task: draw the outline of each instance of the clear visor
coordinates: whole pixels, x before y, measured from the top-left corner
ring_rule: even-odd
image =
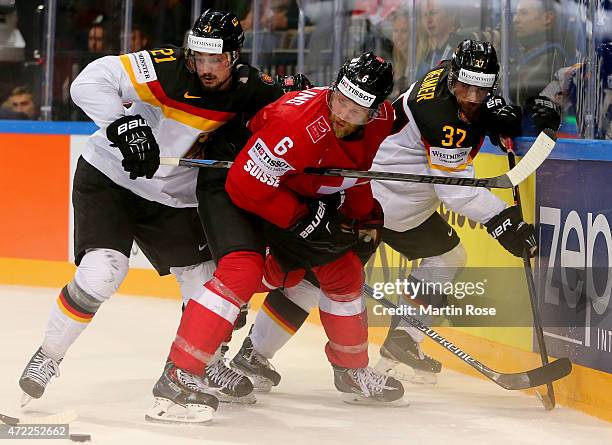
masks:
[[[215,70],[226,67],[229,67],[231,63],[231,53],[227,52],[219,54],[208,53],[192,51],[194,63],[196,68],[199,72],[204,72],[210,70]]]
[[[359,105],[334,88],[329,91],[327,101],[331,112],[337,117],[344,121],[354,125],[364,125],[371,121],[378,116],[379,111]]]
[[[451,88],[451,93],[455,96],[457,100],[467,102],[480,104],[485,102],[487,97],[491,92],[493,88],[471,85],[467,84],[458,80],[454,82]]]

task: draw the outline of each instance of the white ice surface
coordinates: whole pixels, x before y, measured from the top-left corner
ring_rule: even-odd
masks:
[[[503,390],[492,383],[444,370],[437,385],[432,387],[406,385],[406,398],[412,403],[407,407],[363,407],[343,404],[333,385],[331,369],[323,353],[324,335],[322,327],[308,324],[272,361],[283,377],[280,385],[269,394],[257,394],[258,402],[252,406],[222,405],[213,422],[207,426],[192,426],[151,424],[144,420],[144,413],[152,401],[151,389],[161,371],[180,317],[180,301],[116,296],[102,307],[91,324],[69,352],[61,366],[61,376],[51,383],[42,399],[32,401],[27,408],[28,414],[50,414],[70,409],[76,409],[81,417],[71,425],[71,433],[91,433],[94,444],[328,444],[444,444],[526,444],[549,445],[569,444],[612,445],[612,425],[568,408],[561,407],[546,413],[535,398],[519,393]],[[19,416],[20,391],[17,381],[24,366],[40,343],[50,308],[57,296],[56,289],[0,286],[0,413]],[[233,342],[230,357],[238,349],[248,329],[243,329]],[[370,353],[372,363],[378,358],[375,346]],[[49,442],[21,440],[20,444]]]

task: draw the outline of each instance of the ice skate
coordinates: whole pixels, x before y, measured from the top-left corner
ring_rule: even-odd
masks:
[[[381,347],[380,352],[381,357],[375,368],[384,374],[401,380],[419,384],[435,384],[437,381],[437,374],[441,372],[441,363],[423,353],[417,341],[415,341],[411,335],[402,329],[390,330],[384,343]]]
[[[262,392],[269,392],[273,386],[277,386],[281,379],[280,374],[274,370],[268,359],[263,356],[256,351],[253,346],[250,337],[246,337],[240,350],[230,363],[231,367],[241,373],[249,377],[253,383],[255,390]]]
[[[153,394],[155,398],[154,404],[145,415],[145,419],[152,422],[171,423],[186,423],[190,424],[205,423],[211,421],[218,406],[218,399],[213,395],[207,392],[207,388],[200,378],[178,368],[171,362],[167,362],[162,375],[153,388]]]
[[[352,369],[335,366],[333,366],[334,374],[334,383],[336,387],[343,395],[343,399],[346,403],[357,404],[374,404],[404,406],[409,404],[402,399],[404,393],[404,389],[401,383],[394,378],[382,374],[370,367]]]
[[[228,346],[222,345],[220,358],[206,367],[202,382],[208,388],[208,392],[216,396],[220,402],[233,403],[254,404],[256,400],[253,390],[254,390],[253,384],[248,377],[232,369],[226,365],[224,356]]]
[[[49,357],[39,348],[32,357],[26,366],[19,380],[19,385],[24,392],[22,396],[21,405],[23,407],[33,399],[31,398],[39,399],[43,394],[45,389],[52,377],[59,376],[59,364],[61,361],[56,361]]]

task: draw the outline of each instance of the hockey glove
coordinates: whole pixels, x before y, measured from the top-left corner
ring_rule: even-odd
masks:
[[[297,74],[294,76],[289,76],[291,75],[281,77],[277,73],[276,77],[276,81],[283,89],[284,93],[296,91],[300,91],[314,87],[309,80],[305,75],[301,74]]]
[[[520,216],[520,212],[518,206],[513,206],[505,209],[497,215],[490,219],[485,225],[489,234],[499,242],[504,248],[515,256],[522,257],[524,248],[530,257],[534,257],[537,252],[537,247],[534,226],[525,222]]]
[[[500,148],[505,152],[506,150],[499,137],[504,136],[513,138],[521,135],[522,129],[522,110],[520,106],[506,104],[502,96],[491,96],[486,102],[483,114],[482,124],[492,143]]]
[[[551,129],[556,132],[559,128],[561,123],[561,118],[560,107],[553,101],[547,97],[543,96],[532,96],[527,99],[525,110],[527,115],[531,118],[538,133],[545,129]]]
[[[130,179],[146,176],[147,179],[151,179],[157,170],[160,164],[160,151],[150,126],[141,115],[129,115],[121,118],[115,121],[108,126],[106,130],[107,137],[113,147],[118,147],[123,157],[122,163],[124,170],[130,173]]]
[[[292,227],[290,229],[293,233],[315,249],[332,253],[339,253],[345,250],[357,242],[357,235],[352,223],[347,223],[338,209],[342,205],[344,196],[342,193],[335,193],[329,197],[322,199],[313,199],[308,202],[309,213]]]

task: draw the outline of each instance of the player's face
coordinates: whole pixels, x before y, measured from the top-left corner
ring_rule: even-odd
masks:
[[[205,90],[209,90],[214,91],[223,89],[229,87],[228,79],[231,77],[231,66],[230,59],[231,57],[229,53],[215,54],[198,52],[194,52],[195,66],[199,77]]]
[[[460,81],[456,81],[454,88],[453,93],[462,112],[465,114],[469,121],[473,121],[478,115],[487,96],[490,92],[490,88],[484,88],[466,84]]]
[[[371,109],[361,106],[337,91],[330,91],[330,96],[328,101],[330,109],[330,121],[332,125],[332,129],[337,138],[341,138],[345,137],[353,133],[368,122],[371,118]]]

